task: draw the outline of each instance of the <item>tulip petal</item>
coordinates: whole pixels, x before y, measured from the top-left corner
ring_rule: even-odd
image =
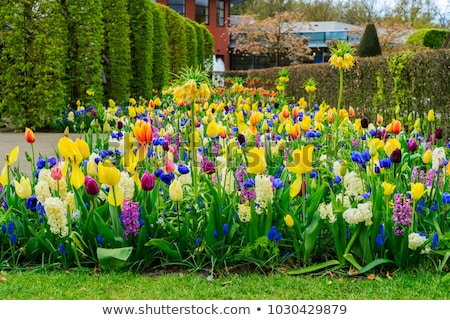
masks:
[[[115,206],[119,206],[123,203],[124,199],[124,195],[120,188],[117,186],[115,185],[111,187],[108,196],[108,203],[111,205]]]
[[[292,198],[297,196],[300,193],[302,185],[302,175],[297,175],[297,177],[291,185],[290,188],[290,195]]]
[[[74,164],[72,167],[72,171],[70,181],[71,185],[75,187],[77,189],[81,187],[84,183],[84,175],[79,166]]]
[[[9,155],[8,164],[11,165],[17,161],[19,150],[19,146],[16,146],[10,153]]]

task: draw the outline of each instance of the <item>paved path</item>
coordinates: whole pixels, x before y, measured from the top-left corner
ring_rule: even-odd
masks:
[[[25,141],[24,133],[6,133],[2,132],[0,135],[0,170],[3,168],[6,154],[10,153],[15,146],[19,146],[19,154],[18,161],[12,166],[19,168],[20,172],[29,175],[31,171],[31,164],[26,159],[26,152],[31,155],[32,151],[31,145]],[[41,133],[37,132],[35,135],[36,140],[34,144],[35,156],[37,160],[39,154],[50,157],[55,156],[54,150],[57,148],[57,144],[59,140],[63,135],[62,133]],[[75,139],[75,134],[69,136],[70,138]]]

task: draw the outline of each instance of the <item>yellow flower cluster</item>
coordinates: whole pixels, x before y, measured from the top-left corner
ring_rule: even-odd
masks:
[[[350,53],[346,53],[342,56],[340,56],[336,54],[334,54],[330,57],[329,61],[332,66],[336,68],[340,68],[346,70],[352,68],[354,65],[354,58]]]

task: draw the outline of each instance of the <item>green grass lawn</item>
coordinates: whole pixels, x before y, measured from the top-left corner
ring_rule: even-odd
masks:
[[[441,281],[444,274],[416,270],[395,272],[389,275],[377,275],[372,281],[365,276],[354,277],[343,274],[330,274],[319,276],[290,276],[279,273],[267,275],[253,273],[245,274],[229,274],[221,278],[208,279],[206,274],[197,274],[178,272],[163,274],[112,273],[102,274],[84,271],[16,272],[0,272],[0,299],[17,300],[99,300],[225,300],[229,299],[240,300],[399,300],[445,300],[450,298],[450,283]]]

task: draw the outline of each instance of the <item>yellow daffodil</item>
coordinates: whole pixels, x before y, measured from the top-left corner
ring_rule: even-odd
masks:
[[[311,125],[311,117],[307,115],[304,115],[302,120],[300,124],[301,128],[305,131],[310,129]]]
[[[420,200],[420,199],[427,191],[427,190],[424,184],[419,182],[420,183],[411,183],[411,196],[414,201]]]
[[[261,148],[254,147],[249,150],[248,155],[248,167],[247,169],[248,173],[253,174],[263,174],[266,168],[266,161],[264,151],[264,150],[265,149]]]
[[[293,151],[292,155],[293,159],[293,163],[284,163],[287,170],[297,174],[295,181],[291,184],[290,191],[290,196],[293,197],[297,196],[301,190],[303,181],[302,174],[312,171],[312,154],[315,147],[311,144],[300,147],[302,149],[297,149]]]
[[[19,147],[17,145],[16,147],[12,149],[10,153],[5,155],[5,164],[1,172],[0,177],[0,183],[3,187],[10,183],[9,182],[9,167],[14,163],[17,161],[19,151]]]
[[[183,199],[183,192],[181,183],[176,179],[170,184],[169,189],[169,196],[172,201],[177,202]]]
[[[75,143],[70,139],[65,136],[59,140],[58,145],[58,149],[60,154],[65,160],[65,164],[62,170],[64,177],[67,173],[70,164],[72,170],[70,180],[71,185],[77,188],[81,187],[84,183],[84,175],[79,166],[79,165],[83,159],[82,155]]]
[[[98,167],[98,174],[100,182],[110,186],[110,189],[108,195],[108,203],[114,206],[118,206],[122,204],[124,200],[124,194],[118,186],[121,176],[120,172],[108,159],[103,163],[99,162]]]
[[[422,157],[422,160],[424,164],[427,164],[431,162],[432,158],[432,151],[433,150],[429,149],[425,151]]]
[[[384,196],[390,196],[394,191],[396,187],[396,186],[387,182],[383,182],[382,185],[382,186],[384,190]]]
[[[385,144],[384,146],[384,150],[387,156],[389,157],[395,149],[400,149],[401,147],[400,141],[398,139],[392,138],[394,139],[388,139]]]
[[[287,214],[289,215],[284,216],[284,220],[287,226],[288,227],[290,228],[294,226],[294,221],[291,215]]]
[[[22,176],[19,183],[17,180],[14,180],[15,191],[18,196],[22,199],[26,199],[30,197],[32,194],[31,184],[29,178],[24,176]]]

